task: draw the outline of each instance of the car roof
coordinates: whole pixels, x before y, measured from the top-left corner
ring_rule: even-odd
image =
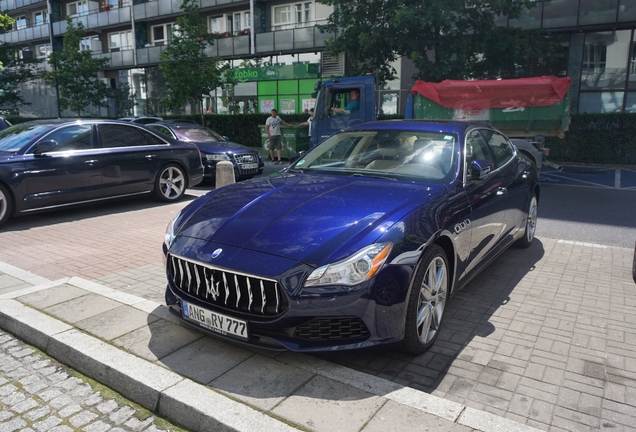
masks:
[[[183,128],[207,128],[195,122],[194,123],[190,122],[168,121],[162,121],[160,122],[150,124],[152,125],[148,125],[146,126],[157,125],[165,126],[167,127],[176,129]]]
[[[493,128],[485,123],[460,121],[454,120],[421,120],[417,119],[411,120],[393,120],[377,121],[365,123],[345,129],[348,131],[361,130],[402,130],[406,129],[410,130],[435,131],[446,133],[458,133],[470,127],[476,126],[488,128]]]

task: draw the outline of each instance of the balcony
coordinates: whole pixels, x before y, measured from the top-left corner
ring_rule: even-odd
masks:
[[[130,6],[119,7],[108,10],[99,9],[91,10],[85,15],[79,16],[72,19],[74,25],[76,26],[78,22],[82,22],[86,30],[120,25],[130,23],[131,21],[131,10]],[[58,36],[63,35],[66,31],[66,21],[58,21],[53,23],[53,32],[54,36]]]
[[[0,10],[12,10],[37,4],[42,3],[44,9],[46,6],[46,0],[0,0]]]
[[[321,33],[317,26],[310,27],[302,27],[284,30],[274,31],[255,34],[255,45],[257,54],[263,54],[289,51],[308,50],[322,48],[325,46],[325,42],[333,35],[329,33]]]
[[[240,35],[232,37],[224,37],[216,40],[214,45],[208,46],[204,52],[207,56],[212,57],[217,56],[225,58],[247,55],[250,54],[250,35]],[[165,50],[166,46],[147,46],[143,48],[137,49],[137,60],[139,66],[159,63],[159,55]]]
[[[92,57],[101,58],[108,58],[110,61],[108,68],[119,68],[133,66],[134,64],[134,51],[129,49],[121,51],[104,53],[94,53]]]
[[[0,42],[4,42],[14,44],[20,44],[30,42],[39,39],[49,39],[49,27],[47,23],[35,26],[27,27],[22,29],[10,31],[4,34],[0,34]]]
[[[134,12],[135,20],[141,20],[153,18],[166,15],[176,15],[181,13],[180,7],[182,2],[178,0],[154,0],[136,4],[134,6]],[[248,3],[248,0],[200,0],[200,8],[206,8],[233,4],[238,3]]]

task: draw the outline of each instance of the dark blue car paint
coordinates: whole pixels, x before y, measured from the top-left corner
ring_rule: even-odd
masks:
[[[273,347],[265,341],[293,350],[305,351],[354,348],[399,342],[404,336],[404,324],[413,275],[421,256],[430,244],[437,243],[446,250],[452,275],[452,296],[524,233],[525,216],[532,193],[539,194],[536,172],[526,158],[517,157],[481,180],[464,185],[465,176],[463,164],[459,164],[453,181],[447,184],[430,184],[348,176],[293,172],[285,172],[219,189],[191,203],[184,209],[175,223],[177,236],[169,252],[219,267],[278,280],[284,288],[290,303],[289,310],[275,319],[244,316],[231,311],[219,311],[249,321],[251,339],[249,343]],[[373,279],[353,287],[337,286],[303,287],[305,279],[316,267],[343,259],[367,245],[391,240],[395,244],[385,266]],[[363,319],[371,335],[366,341],[331,345],[295,340],[288,331],[311,317],[355,316]],[[461,138],[460,155],[464,152],[463,136],[472,128],[489,126],[452,122],[380,122],[357,126],[354,130],[384,130],[432,127],[445,133],[457,133]],[[178,316],[181,297],[204,308],[209,306],[179,291],[169,282],[166,293],[166,302]],[[220,248],[224,251],[218,258],[210,259],[212,253]]]
[[[194,145],[172,142],[162,137],[167,144],[133,147],[111,148],[102,148],[96,128],[105,123],[116,124],[122,122],[97,120],[82,120],[78,122],[92,126],[91,137],[97,148],[67,152],[53,152],[43,156],[34,155],[32,151],[34,145],[45,139],[47,135],[60,127],[76,124],[79,120],[43,120],[35,123],[50,126],[48,131],[35,137],[15,154],[0,154],[0,183],[8,187],[14,204],[13,215],[36,210],[43,210],[61,205],[66,205],[99,199],[151,191],[159,168],[173,162],[184,167],[189,176],[189,185],[193,186],[201,182],[204,175],[198,151]]]

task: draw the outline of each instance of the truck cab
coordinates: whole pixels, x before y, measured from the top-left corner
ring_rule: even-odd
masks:
[[[369,75],[358,77],[338,78],[316,83],[315,89],[317,94],[310,143],[310,147],[314,147],[335,133],[346,128],[371,121],[376,120],[375,85],[374,76]],[[350,105],[354,97],[352,93],[356,91],[359,92],[359,103],[358,108],[343,112],[345,108],[355,106],[355,103]]]

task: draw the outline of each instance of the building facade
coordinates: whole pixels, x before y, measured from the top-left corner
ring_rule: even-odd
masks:
[[[262,112],[274,107],[285,113],[300,113],[312,105],[313,82],[322,77],[346,75],[346,56],[333,57],[324,52],[325,42],[334,35],[321,32],[318,26],[326,22],[333,9],[317,0],[300,1],[270,0],[199,0],[201,16],[207,21],[209,31],[221,36],[206,52],[232,62],[239,84],[229,89],[219,88],[206,99],[204,109],[219,113]],[[83,24],[87,32],[78,49],[91,49],[94,56],[108,57],[110,66],[99,73],[99,78],[114,88],[126,81],[136,99],[132,114],[165,114],[160,102],[162,85],[157,66],[161,52],[170,41],[171,29],[180,11],[180,0],[55,0],[0,0],[0,7],[16,20],[12,30],[0,35],[0,41],[12,43],[21,49],[21,55],[42,59],[41,68],[51,68],[46,59],[53,46],[60,43],[66,29],[66,17]],[[543,30],[557,47],[552,55],[537,59],[532,66],[520,74],[570,76],[573,81],[572,111],[601,112],[636,111],[636,47],[634,30],[636,26],[636,0],[537,0],[534,7],[518,19],[498,18],[498,25]],[[413,66],[408,61],[398,61],[394,65],[398,73],[396,80],[386,84],[378,94],[378,107],[386,114],[402,113],[406,94],[412,83]],[[20,110],[22,115],[57,116],[54,90],[37,81],[26,85],[23,95],[33,104]],[[91,115],[121,115],[114,104]],[[194,113],[199,107],[185,107],[185,112]]]

